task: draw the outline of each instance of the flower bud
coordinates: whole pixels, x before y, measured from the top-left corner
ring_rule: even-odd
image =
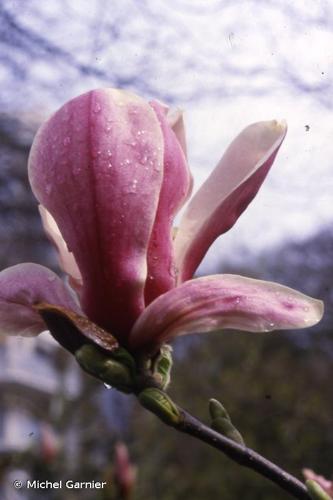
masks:
[[[175,426],[180,423],[181,419],[181,412],[169,397],[169,396],[160,390],[156,388],[151,387],[143,390],[139,395],[138,398],[141,405],[159,417],[162,421],[168,425]]]
[[[211,427],[216,431],[223,435],[229,439],[243,446],[245,446],[244,440],[243,439],[240,433],[234,426],[231,421],[225,418],[220,417],[213,420],[212,419]]]
[[[170,382],[170,375],[172,367],[172,350],[171,346],[167,345],[163,345],[160,350],[160,354],[158,358],[156,363],[156,367],[154,371],[155,379],[157,374],[158,381],[161,385],[164,390],[167,388]]]
[[[245,443],[242,436],[235,426],[232,424],[231,419],[227,411],[224,407],[219,401],[215,399],[211,399],[209,402],[209,411],[212,419],[211,426],[214,430],[218,432],[228,438],[245,447]]]
[[[133,382],[131,373],[128,367],[124,364],[105,355],[94,346],[86,344],[76,351],[75,356],[81,367],[90,374],[98,378],[107,384],[121,391],[128,393],[132,392]]]

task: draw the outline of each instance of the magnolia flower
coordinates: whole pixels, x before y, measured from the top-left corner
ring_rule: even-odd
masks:
[[[68,102],[41,127],[34,141],[29,158],[29,177],[32,190],[39,201],[44,228],[58,250],[60,265],[69,280],[63,281],[53,272],[39,265],[30,263],[17,265],[0,272],[0,331],[12,335],[33,336],[48,328],[56,339],[73,353],[85,343],[98,344],[103,350],[112,350],[116,342],[132,353],[155,355],[162,345],[180,335],[231,328],[255,332],[308,327],[320,321],[323,310],[322,303],[284,286],[233,275],[217,275],[191,279],[211,243],[220,235],[230,229],[257,193],[271,166],[286,134],[286,124],[275,121],[255,123],[244,129],[230,145],[215,169],[188,204],[177,229],[173,228],[174,217],[190,195],[193,181],[187,165],[184,127],[181,112],[173,113],[158,101],[148,102],[130,92],[111,89],[102,89],[89,92]],[[69,320],[74,327],[69,331],[65,330]]]

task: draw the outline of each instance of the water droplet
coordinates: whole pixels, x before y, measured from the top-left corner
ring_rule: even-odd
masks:
[[[108,384],[105,383],[103,384],[105,388],[109,390],[112,389],[112,386]]]
[[[93,151],[92,153],[92,157],[95,158],[96,158],[101,155],[101,151],[99,150],[97,151]]]
[[[269,325],[270,328],[274,328],[275,327],[275,323],[274,322],[270,322]]]
[[[56,280],[56,276],[49,276],[48,279],[49,282],[54,282]]]
[[[137,178],[136,180],[135,178],[132,183],[130,188],[129,193],[135,193],[136,191],[137,186],[138,182]]]
[[[45,185],[46,194],[49,195],[52,191],[52,185],[53,184],[49,183]]]
[[[112,152],[109,148],[106,152],[108,157],[111,157],[112,156]]]
[[[93,112],[95,113],[99,113],[101,111],[101,107],[99,103],[96,103],[93,107]]]
[[[71,142],[70,136],[69,138],[68,136],[64,138],[63,142],[64,146],[66,146],[70,144]]]

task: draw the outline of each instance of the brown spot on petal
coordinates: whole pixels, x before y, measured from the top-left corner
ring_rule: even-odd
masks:
[[[33,306],[43,319],[55,340],[64,348],[73,354],[83,345],[89,343],[94,344],[106,351],[111,352],[118,347],[118,342],[111,334],[89,320],[89,319],[63,307],[53,305],[46,303],[40,303]]]

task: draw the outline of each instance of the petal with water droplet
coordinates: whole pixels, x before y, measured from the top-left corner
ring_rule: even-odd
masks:
[[[176,214],[186,201],[190,194],[192,186],[192,178],[184,154],[175,134],[169,125],[165,113],[165,108],[154,100],[151,104],[161,125],[164,141],[164,155],[163,162],[164,166],[163,175],[163,182],[159,198],[159,202],[148,251],[147,259],[148,267],[148,277],[145,289],[145,301],[146,305],[159,295],[167,291],[175,285],[175,280],[173,248],[173,239],[172,228],[173,220]]]
[[[83,279],[82,306],[88,317],[105,329],[125,338],[134,322],[144,307],[144,288],[147,276],[147,250],[156,214],[163,174],[163,138],[159,122],[151,106],[142,99],[129,92],[111,89],[100,89],[84,94],[67,103],[42,126],[35,139],[29,158],[29,176],[34,193],[41,203],[53,216],[67,244],[68,250],[73,253]],[[71,143],[65,146],[63,142],[66,137],[70,137]],[[140,160],[147,156],[147,162],[144,168]],[[52,192],[47,192],[46,185],[52,185]],[[110,152],[113,161],[110,169]],[[62,163],[64,158],[67,163],[65,167]],[[134,178],[138,182],[133,186]]]
[[[140,349],[155,352],[163,342],[167,342],[180,335],[215,331],[228,328],[254,332],[266,332],[274,330],[302,328],[314,325],[321,319],[323,312],[323,305],[321,301],[314,299],[292,289],[275,283],[262,281],[233,275],[213,275],[188,281],[159,297],[149,305],[134,326],[130,336],[130,344],[133,349]]]

